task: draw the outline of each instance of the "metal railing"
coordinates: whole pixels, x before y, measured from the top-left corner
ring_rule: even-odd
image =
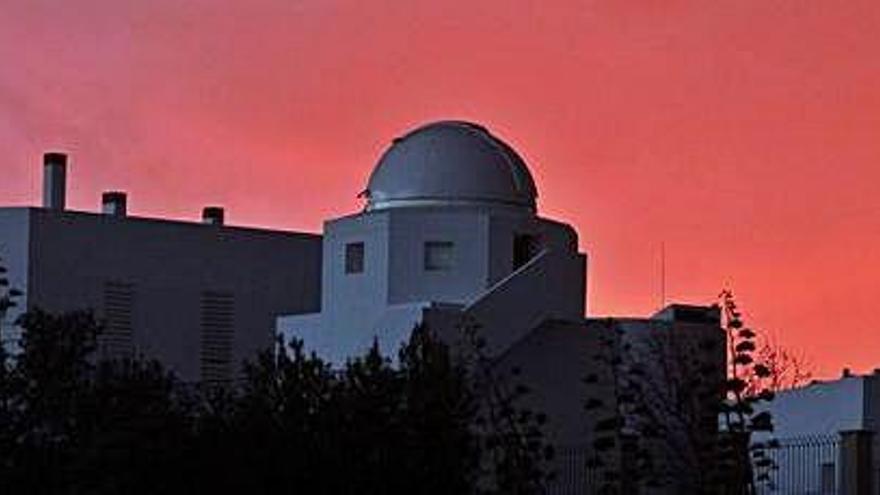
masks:
[[[590,449],[584,446],[559,447],[556,451],[554,466],[554,479],[547,484],[546,495],[578,495],[594,493],[600,484],[599,478],[600,474],[599,470],[588,467]]]
[[[840,453],[841,441],[838,434],[771,440],[763,450],[763,454],[758,454],[772,460],[772,467],[769,471],[769,481],[757,483],[757,493],[761,495],[836,495],[840,493],[841,479]],[[554,478],[547,486],[547,495],[576,495],[596,493],[601,484],[602,470],[589,467],[590,449],[585,446],[571,446],[557,449],[554,464]],[[664,493],[662,490],[650,493]],[[669,488],[671,494],[675,489]]]
[[[840,437],[833,435],[825,435],[772,440],[772,446],[764,449],[766,456],[773,461],[769,482],[758,485],[759,494],[794,495],[835,495],[839,493],[840,481]]]

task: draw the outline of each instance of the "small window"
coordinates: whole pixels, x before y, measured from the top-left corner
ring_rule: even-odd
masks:
[[[346,244],[345,255],[345,273],[349,274],[362,273],[364,270],[364,242],[357,242],[355,243],[350,243]]]
[[[513,258],[513,265],[514,271],[529,262],[539,252],[539,242],[537,237],[532,235],[517,235],[514,237]]]
[[[425,243],[424,260],[424,269],[428,271],[444,271],[451,270],[453,266],[454,244],[451,242],[437,242],[434,241]]]

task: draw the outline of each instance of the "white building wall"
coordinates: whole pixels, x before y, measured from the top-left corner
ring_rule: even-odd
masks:
[[[389,212],[390,220],[389,239],[389,305],[426,300],[461,304],[487,288],[489,250],[488,233],[488,218],[485,213],[471,210],[458,210],[448,211],[429,209],[403,209]],[[427,271],[424,266],[425,246],[426,242],[453,242],[453,264],[450,270]]]
[[[277,331],[287,339],[302,340],[308,352],[313,352],[335,364],[341,364],[349,357],[362,354],[370,346],[376,334],[375,328],[388,310],[389,268],[389,214],[382,212],[344,217],[326,222],[324,228],[322,264],[322,288],[320,312],[308,314],[282,316],[277,319]],[[353,243],[364,243],[363,271],[358,273],[346,273],[346,246]]]
[[[825,382],[815,382],[806,386],[780,392],[767,407],[772,415],[774,427],[772,434],[757,435],[756,440],[775,438],[784,442],[808,442],[813,439],[841,440],[841,433],[866,430],[874,434],[873,472],[875,487],[880,486],[880,441],[878,427],[878,408],[880,404],[880,391],[878,374],[862,376],[855,375]],[[793,473],[801,473],[801,477],[809,476],[809,485],[818,491],[822,484],[820,465],[825,464],[835,465],[835,484],[840,487],[847,467],[840,465],[839,449],[820,449],[803,447],[804,452],[783,448],[778,461],[782,464],[775,476],[781,492],[788,488],[784,485]]]
[[[335,363],[341,363],[349,356],[362,354],[376,338],[393,355],[421,317],[421,309],[433,303],[460,305],[484,327],[495,351],[500,352],[547,318],[565,318],[578,320],[584,316],[585,257],[577,252],[577,236],[570,226],[536,217],[527,210],[475,207],[415,207],[363,213],[327,222],[324,228],[322,306],[320,315],[295,315],[278,319],[278,328],[285,336],[304,340],[307,348]],[[430,242],[452,242],[452,265],[446,270],[427,270],[425,264],[426,245]],[[534,236],[538,241],[534,261],[513,271],[514,237],[525,234]],[[363,273],[346,273],[346,244],[363,243],[365,259]]]
[[[546,249],[553,252],[552,260],[547,268],[549,277],[552,281],[550,288],[554,294],[547,300],[552,300],[555,310],[563,311],[569,317],[581,317],[585,315],[586,287],[587,268],[585,255],[578,253],[577,234],[569,225],[531,215],[514,215],[504,212],[491,216],[489,263],[489,275],[490,287],[513,273],[513,250],[514,240],[517,235],[533,235],[540,241],[540,249]]]
[[[346,217],[325,223],[323,247],[322,274],[323,279],[321,311],[332,316],[337,322],[358,326],[375,318],[387,304],[388,296],[389,252],[388,235],[389,219],[387,214],[379,213]],[[345,273],[345,252],[347,243],[364,242],[364,269],[362,273]]]
[[[827,435],[845,431],[862,429],[865,425],[865,383],[863,377],[851,377],[829,382],[820,382],[808,386],[779,393],[770,405],[775,429],[773,436],[781,439],[815,435]]]
[[[491,287],[514,272],[514,257],[513,248],[515,235],[522,234],[540,235],[540,228],[537,217],[533,215],[524,215],[519,212],[508,212],[501,210],[491,217],[489,226],[490,238],[486,253],[488,260],[487,287]]]
[[[581,265],[577,256],[547,248],[542,251],[528,262],[473,300],[465,307],[464,312],[478,324],[487,342],[490,355],[500,354],[543,322],[549,319],[579,321],[584,317],[582,294],[577,284],[566,283],[565,276]]]

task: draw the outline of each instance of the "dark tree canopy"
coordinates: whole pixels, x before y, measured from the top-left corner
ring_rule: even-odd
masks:
[[[94,349],[101,327],[89,312],[54,315],[34,310],[19,321],[23,331],[20,354],[3,356],[3,372],[0,376],[0,487],[3,493],[247,493],[537,493],[546,476],[543,453],[534,450],[544,445],[537,422],[499,423],[480,421],[489,409],[517,415],[516,394],[497,393],[488,400],[483,397],[484,381],[473,379],[480,364],[457,358],[425,328],[417,328],[394,362],[375,347],[336,370],[314,355],[305,354],[301,342],[281,342],[244,365],[242,375],[231,384],[183,384],[157,362],[140,359],[98,361]],[[515,467],[529,466],[529,470],[511,469],[510,459],[518,460]]]
[[[679,493],[747,495],[756,493],[760,486],[769,486],[773,465],[765,451],[773,447],[773,442],[753,442],[753,433],[772,431],[772,419],[765,405],[774,395],[768,379],[772,371],[755,345],[756,331],[745,326],[732,293],[726,290],[720,294],[718,309],[721,316],[721,327],[715,335],[701,331],[682,335],[658,322],[659,327],[634,338],[629,337],[612,318],[607,320],[600,342],[601,351],[593,359],[597,365],[596,372],[584,378],[592,393],[585,398],[584,407],[595,419],[594,436],[587,467],[594,472],[599,492],[611,494],[636,493],[645,488],[657,487]]]

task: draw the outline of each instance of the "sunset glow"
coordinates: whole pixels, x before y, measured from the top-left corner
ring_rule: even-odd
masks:
[[[518,149],[538,181],[540,214],[574,224],[589,261],[588,311],[592,315],[647,315],[661,304],[661,246],[665,246],[666,301],[710,303],[724,286],[738,294],[748,322],[811,358],[820,377],[836,376],[844,365],[862,373],[880,365],[880,338],[872,315],[880,279],[880,5],[874,0],[835,2],[788,0],[629,2],[595,1],[427,1],[153,0],[143,2],[6,0],[0,6],[0,205],[38,205],[42,152],[57,149],[71,153],[69,203],[73,209],[97,211],[102,190],[128,190],[131,214],[196,220],[203,205],[225,205],[228,223],[320,232],[324,219],[352,213],[364,205],[357,197],[378,157],[394,137],[426,121],[453,118],[480,122]]]

